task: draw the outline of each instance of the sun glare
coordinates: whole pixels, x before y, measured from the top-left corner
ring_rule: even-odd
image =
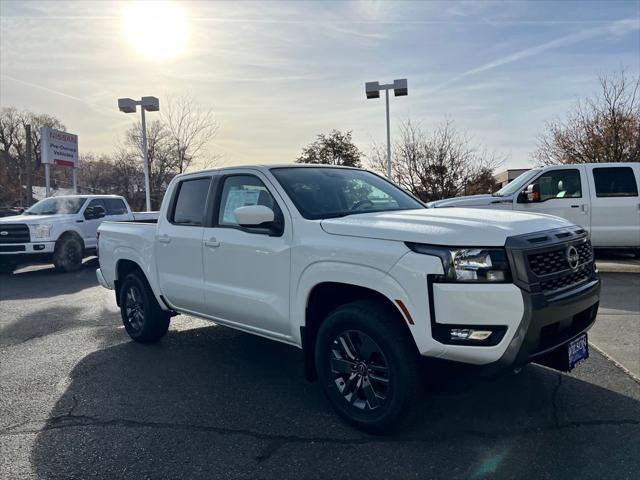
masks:
[[[150,60],[160,61],[173,59],[185,50],[187,44],[188,30],[187,16],[183,8],[174,2],[166,1],[139,1],[126,5],[124,13],[124,20],[126,39],[133,49],[146,58]]]

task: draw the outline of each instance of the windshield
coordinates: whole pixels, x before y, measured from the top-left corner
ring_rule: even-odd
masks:
[[[282,186],[302,215],[308,219],[317,219],[332,218],[361,213],[426,208],[420,202],[391,183],[374,174],[363,170],[319,167],[283,167],[270,170]]]
[[[522,174],[493,194],[495,196],[509,196],[523,189],[533,177],[539,173],[541,169],[532,169]]]
[[[77,214],[87,198],[85,197],[53,197],[51,198],[43,199],[35,204],[24,213],[28,215],[42,215],[65,214]]]

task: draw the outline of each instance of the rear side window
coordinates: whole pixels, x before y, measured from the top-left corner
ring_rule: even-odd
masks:
[[[127,214],[127,209],[125,204],[123,200],[119,199],[104,199],[104,203],[106,204],[106,215],[122,215]]]
[[[172,216],[170,219],[171,223],[188,226],[203,226],[206,202],[210,183],[210,178],[200,178],[198,179],[181,181],[177,188],[178,189]]]
[[[593,173],[596,193],[596,197],[628,197],[638,196],[638,190],[632,167],[598,167],[593,169]]]

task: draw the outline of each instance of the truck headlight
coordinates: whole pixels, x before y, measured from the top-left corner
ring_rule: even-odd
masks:
[[[407,243],[408,248],[417,253],[439,256],[442,260],[446,280],[464,282],[491,282],[502,283],[511,281],[509,266],[505,250],[500,248],[448,248],[412,243]]]
[[[50,232],[52,228],[53,224],[38,224],[33,227],[33,230],[34,238],[39,239],[44,239],[49,238]]]

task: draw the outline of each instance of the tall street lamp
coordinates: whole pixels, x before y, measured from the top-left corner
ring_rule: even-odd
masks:
[[[159,99],[152,96],[145,96],[138,101],[128,98],[124,98],[118,99],[118,104],[119,110],[125,113],[136,113],[137,105],[141,105],[141,116],[143,147],[144,166],[145,186],[146,208],[147,211],[151,211],[150,192],[149,167],[148,162],[148,148],[146,127],[145,118],[145,111],[159,111]]]
[[[367,99],[379,98],[381,89],[385,91],[386,109],[386,122],[387,144],[387,176],[390,181],[391,179],[391,156],[390,133],[389,97],[389,90],[394,89],[394,96],[404,96],[408,95],[408,86],[407,79],[396,79],[390,84],[381,84],[378,82],[365,82],[365,89]]]

